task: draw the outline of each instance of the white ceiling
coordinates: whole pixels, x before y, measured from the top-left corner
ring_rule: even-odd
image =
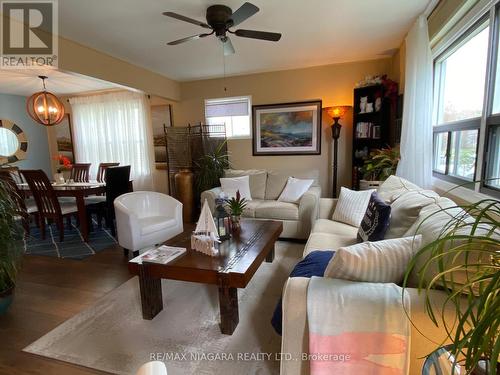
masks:
[[[376,58],[399,46],[415,18],[424,11],[430,0],[249,0],[260,8],[260,12],[241,24],[239,28],[281,32],[283,38],[276,43],[230,36],[237,53],[226,58],[226,74],[230,75],[262,71],[270,71]],[[59,31],[62,36],[177,80],[192,80],[223,75],[222,54],[221,48],[215,37],[211,37],[175,46],[166,46],[165,42],[204,32],[201,27],[166,17],[160,14],[165,11],[173,11],[205,22],[205,11],[208,6],[219,3],[229,6],[235,11],[245,0],[70,0],[59,0]]]
[[[65,95],[118,88],[120,87],[111,83],[80,75],[70,74],[60,71],[45,69],[2,70],[0,69],[0,93],[27,96],[42,90],[42,80],[37,76],[42,75],[47,76],[46,84],[47,90],[57,95]]]

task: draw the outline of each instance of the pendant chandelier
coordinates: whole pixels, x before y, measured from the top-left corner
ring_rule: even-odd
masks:
[[[45,85],[45,80],[49,77],[43,76],[38,76],[42,81],[43,87],[43,91],[37,92],[27,99],[27,112],[33,120],[45,126],[52,126],[58,124],[63,120],[65,113],[64,105],[61,102],[55,95],[47,91]]]

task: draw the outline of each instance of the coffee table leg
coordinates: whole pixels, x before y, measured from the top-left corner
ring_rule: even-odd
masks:
[[[220,327],[223,334],[231,335],[234,331],[239,322],[238,301],[237,288],[227,287],[223,281],[219,287],[219,296],[220,314],[221,322]]]
[[[266,262],[268,262],[272,263],[274,259],[275,253],[275,246],[273,243],[273,246],[271,250],[266,257]]]
[[[141,299],[142,311],[143,319],[152,320],[163,308],[162,294],[161,283],[161,279],[156,279],[151,277],[148,271],[148,265],[141,265],[139,268],[139,279]]]

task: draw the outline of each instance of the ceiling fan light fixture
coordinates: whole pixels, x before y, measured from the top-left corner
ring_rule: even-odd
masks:
[[[63,120],[65,113],[64,105],[57,97],[57,96],[47,91],[45,87],[45,80],[49,77],[43,76],[39,76],[43,84],[43,91],[37,92],[30,96],[27,101],[27,111],[30,117],[36,122],[45,126],[52,126],[58,124]]]

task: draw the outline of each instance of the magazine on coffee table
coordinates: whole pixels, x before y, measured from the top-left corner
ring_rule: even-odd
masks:
[[[163,264],[166,264],[170,262],[186,252],[186,248],[167,246],[163,245],[159,247],[149,250],[142,254],[130,260],[130,262],[142,264],[144,262]]]

